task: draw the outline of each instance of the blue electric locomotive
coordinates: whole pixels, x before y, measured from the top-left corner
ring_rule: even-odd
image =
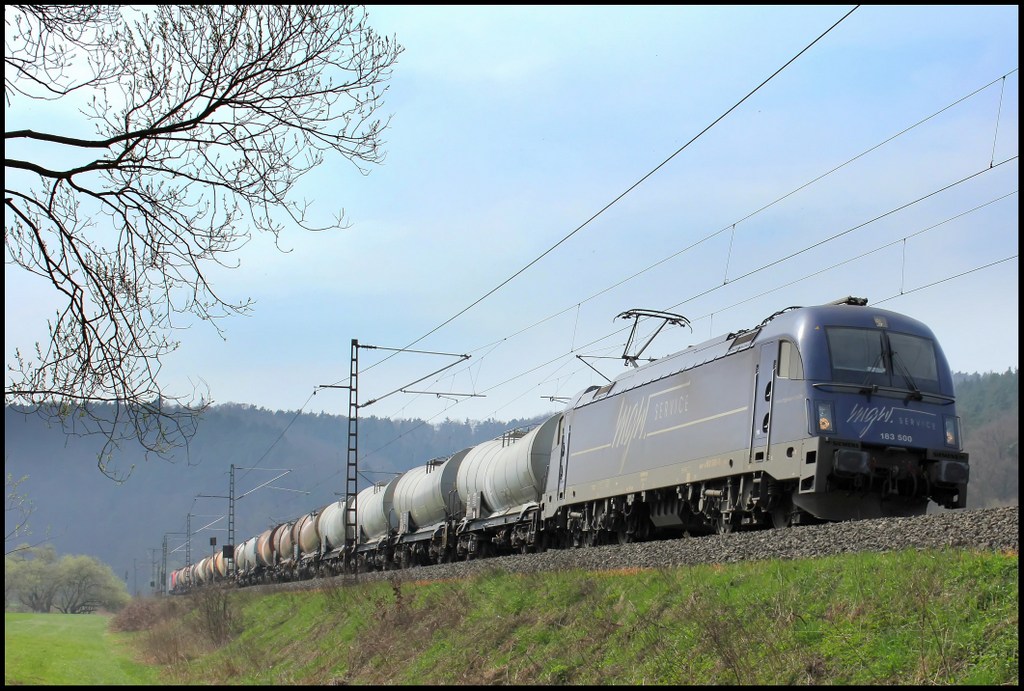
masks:
[[[919,321],[894,312],[868,307],[864,299],[846,298],[827,305],[781,310],[754,328],[719,337],[635,369],[604,386],[587,389],[561,415],[538,513],[538,531],[574,544],[642,538],[654,531],[728,532],[738,527],[924,514],[930,500],[949,508],[964,507],[969,473],[968,457],[962,450],[951,372],[932,331]]]

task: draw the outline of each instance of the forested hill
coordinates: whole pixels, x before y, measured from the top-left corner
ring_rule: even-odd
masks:
[[[204,415],[187,449],[177,449],[170,462],[156,457],[146,461],[140,448],[127,448],[110,460],[114,472],[132,472],[121,485],[109,479],[96,467],[101,438],[66,436],[59,426],[48,427],[40,418],[5,408],[5,472],[15,478],[28,477],[18,488],[33,504],[28,541],[53,543],[58,554],[89,554],[112,566],[120,576],[130,570],[129,588],[135,579],[148,585],[151,562],[161,559],[164,533],[184,533],[188,521],[193,532],[214,523],[191,540],[191,559],[210,553],[209,537],[216,537],[218,546],[226,543],[230,466],[236,465],[236,542],[256,534],[272,524],[289,520],[338,500],[345,491],[348,421],[342,416],[274,411],[243,405],[230,404],[211,407]],[[389,479],[397,473],[498,436],[509,429],[530,424],[530,420],[427,423],[421,420],[393,420],[370,417],[359,420],[360,487]],[[184,564],[185,549],[179,549],[168,558],[176,567]],[[177,534],[167,537],[173,551],[183,543]],[[5,513],[5,534],[10,533],[13,511]]]
[[[957,401],[957,409],[961,419],[966,451],[970,454],[971,474],[968,492],[968,506],[976,508],[1018,504],[1019,472],[1019,370],[1014,368],[1002,373],[969,374],[954,373]]]
[[[38,418],[5,408],[5,472],[15,478],[28,476],[19,488],[34,505],[29,542],[51,542],[59,554],[88,554],[110,564],[120,576],[129,573],[128,584],[148,584],[151,564],[160,559],[165,532],[172,550],[168,565],[184,564],[181,539],[172,534],[185,532],[188,513],[193,532],[212,524],[192,539],[192,560],[210,551],[209,537],[216,537],[218,545],[226,544],[229,466],[236,465],[236,507],[236,542],[278,523],[333,502],[344,492],[348,425],[342,416],[274,411],[231,403],[210,408],[188,448],[175,454],[173,463],[158,459],[144,460],[141,450],[128,449],[111,459],[114,470],[125,471],[136,465],[128,481],[118,485],[96,469],[101,440],[91,437],[67,437],[59,427],[50,428]],[[1018,371],[955,375],[966,448],[972,457],[968,504],[971,508],[1018,504]],[[472,422],[447,420],[436,425],[419,420],[393,420],[370,417],[359,421],[360,486],[498,436],[506,430],[535,422],[530,420]]]

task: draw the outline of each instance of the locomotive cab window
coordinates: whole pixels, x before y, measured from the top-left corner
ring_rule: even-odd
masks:
[[[899,387],[925,391],[940,392],[934,344],[931,340],[905,334],[889,332],[888,337],[893,368],[893,384]]]
[[[779,378],[794,379],[803,379],[804,376],[802,360],[799,351],[794,343],[787,341],[781,341],[780,346],[778,372]]]
[[[911,335],[872,329],[848,328],[827,328],[826,332],[833,380],[868,386],[874,385],[913,390],[939,392],[938,370],[934,344],[931,340]]]

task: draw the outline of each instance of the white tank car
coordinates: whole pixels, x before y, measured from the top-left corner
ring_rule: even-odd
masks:
[[[283,523],[261,533],[257,539],[256,550],[256,560],[258,565],[268,568],[273,568],[276,564],[278,560],[278,554],[276,550],[277,542],[277,537],[280,530],[290,530],[291,523]]]
[[[236,566],[237,571],[241,574],[246,574],[256,566],[256,549],[257,537],[252,537],[242,542],[240,546],[235,550]]]
[[[213,570],[210,557],[205,557],[193,565],[196,581],[201,584],[209,582],[212,578],[212,574]]]
[[[320,544],[321,554],[327,554],[344,546],[345,542],[345,500],[340,500],[325,507],[318,516],[317,527],[320,538]],[[351,531],[348,537],[352,538]]]
[[[298,554],[300,559],[314,555],[318,550],[320,543],[320,538],[318,530],[318,518],[320,511],[314,511],[305,515],[296,521],[295,527],[293,531],[293,539],[298,548]]]
[[[516,512],[528,504],[537,502],[544,486],[554,436],[560,415],[555,415],[525,434],[506,433],[499,437],[466,450],[458,469],[457,488],[469,519],[486,518]]]
[[[284,528],[277,530],[274,537],[274,550],[277,556],[278,563],[289,565],[292,562],[294,554],[294,530],[296,523],[287,523]]]
[[[397,476],[385,484],[381,483],[365,488],[357,494],[356,501],[357,524],[361,530],[362,536],[361,542],[372,542],[388,536],[392,531],[398,527],[398,519],[394,511],[393,500],[395,487],[399,478]]]
[[[401,476],[396,484],[393,499],[395,512],[401,525],[403,515],[408,514],[408,523],[402,532],[415,532],[428,529],[444,521],[448,515],[462,511],[462,505],[457,488],[458,468],[467,450],[446,459],[432,461],[424,465],[409,470]]]

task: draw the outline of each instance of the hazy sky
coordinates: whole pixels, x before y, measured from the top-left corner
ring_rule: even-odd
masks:
[[[556,409],[549,397],[568,397],[603,378],[576,356],[620,356],[631,324],[615,316],[636,307],[686,315],[693,328],[666,328],[644,354],[658,357],[727,331],[750,327],[781,308],[826,302],[851,294],[922,320],[933,328],[954,371],[1001,371],[1018,366],[1018,6],[862,6],[813,43],[855,6],[820,7],[583,6],[563,7],[369,7],[370,24],[404,45],[382,111],[392,116],[385,163],[364,177],[344,160],[328,160],[300,189],[324,219],[343,205],[352,227],[332,234],[283,233],[280,252],[269,237],[256,237],[239,255],[240,269],[210,273],[220,294],[228,300],[255,299],[254,313],[224,322],[225,341],[206,323],[191,325],[161,373],[169,394],[189,394],[193,384],[208,386],[214,402],[250,403],[270,409],[347,414],[347,392],[317,387],[348,380],[351,339],[370,345],[472,355],[469,360],[412,385],[456,358],[361,350],[360,400],[382,399],[361,411],[364,416],[510,420]],[[5,271],[5,352],[30,345],[45,324],[46,312],[8,267]],[[621,359],[587,359],[610,378],[624,372]],[[385,394],[403,388],[435,394]]]

